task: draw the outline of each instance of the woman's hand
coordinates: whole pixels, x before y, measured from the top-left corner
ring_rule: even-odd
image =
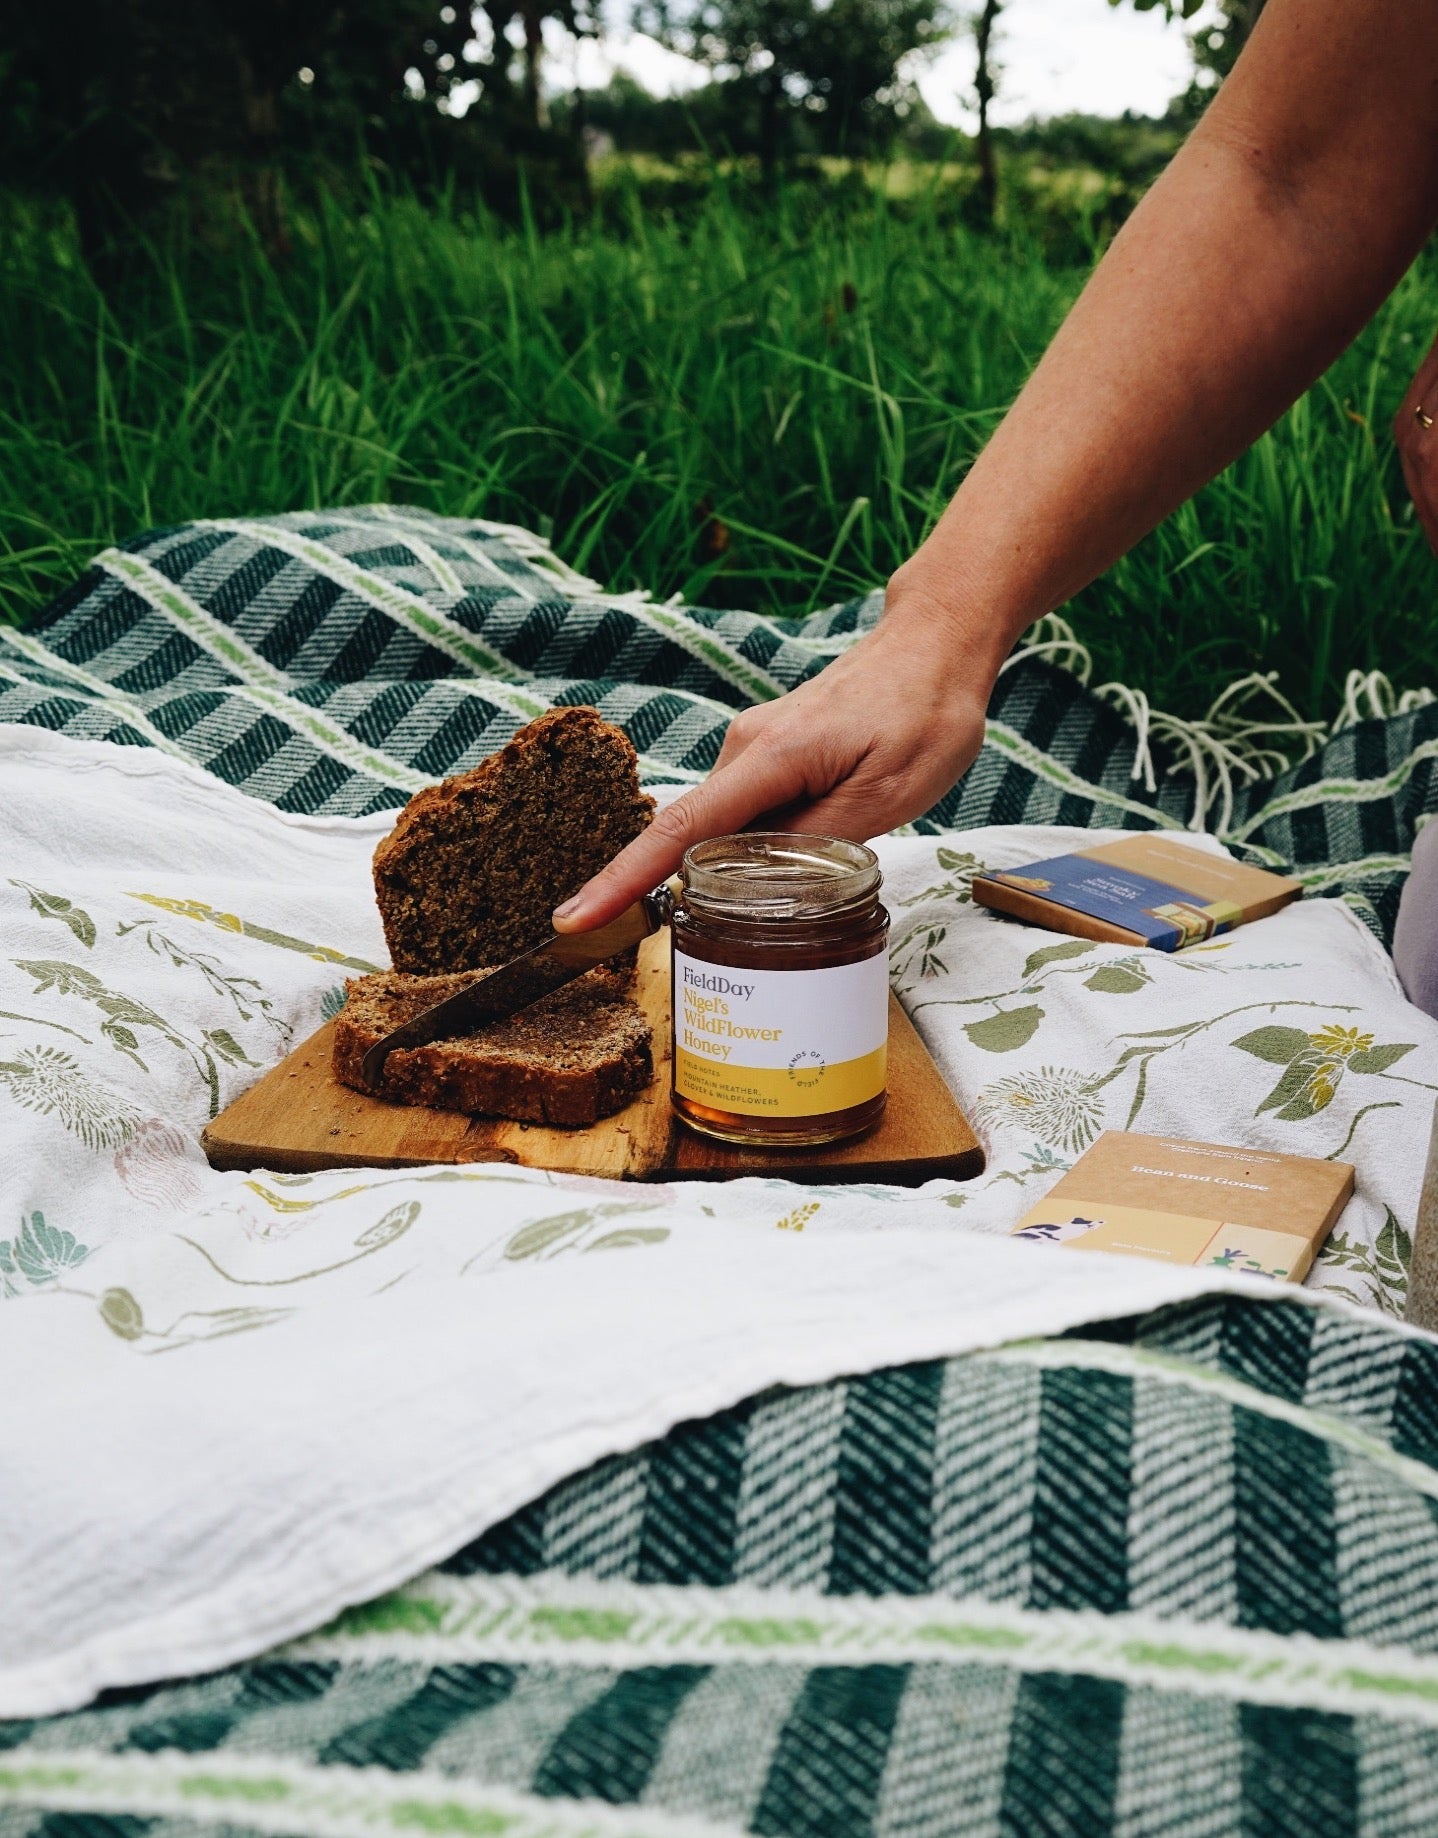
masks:
[[[1393,432],[1406,482],[1431,549],[1438,555],[1438,339],[1433,345],[1414,377],[1394,419]]]
[[[948,790],[973,760],[983,740],[985,709],[995,667],[987,662],[966,669],[941,619],[893,609],[894,590],[881,624],[814,678],[773,702],[744,710],[732,721],[712,775],[702,784],[659,812],[650,827],[554,915],[557,930],[576,933],[602,924],[673,873],[692,842],[755,827],[801,830],[862,841],[918,816]]]

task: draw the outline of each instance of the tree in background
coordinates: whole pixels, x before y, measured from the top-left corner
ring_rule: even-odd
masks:
[[[747,0],[697,0],[679,12],[670,0],[638,0],[633,18],[636,28],[716,72],[740,103],[752,95],[758,110],[758,148],[764,176],[772,180],[782,155],[788,118],[799,113],[822,123],[821,137],[831,151],[856,151],[882,141],[908,99],[909,88],[898,67],[912,53],[937,46],[953,30],[946,0]]]
[[[983,0],[982,6],[972,20],[976,49],[976,71],[975,86],[978,115],[976,150],[979,172],[975,201],[980,220],[991,225],[996,217],[998,195],[998,174],[990,118],[998,72],[994,56],[995,31],[1004,0]]]
[[[21,0],[0,0],[0,123],[0,178],[25,189],[50,189],[72,200],[86,252],[96,253],[106,241],[107,220],[140,218],[177,188],[183,176],[205,162],[226,161],[266,235],[279,235],[275,156],[281,135],[280,94],[297,69],[315,56],[338,5],[331,0],[73,0],[62,13]]]
[[[918,92],[899,67],[916,53],[931,51],[951,35],[952,23],[942,0],[830,0],[826,6],[815,8],[803,52],[802,81],[808,84],[804,107],[818,114],[821,140],[831,152],[861,151],[885,144],[902,119],[915,110]]]
[[[601,25],[597,0],[481,0],[478,10],[488,22],[490,43],[487,57],[481,60],[487,68],[483,80],[514,92],[516,88],[509,66],[508,49],[518,36],[522,57],[521,74],[517,89],[526,121],[534,128],[545,127],[547,111],[542,79],[544,46],[543,31],[545,20],[552,18],[576,38],[599,36]]]
[[[238,202],[271,250],[282,254],[287,242],[285,186],[352,184],[373,168],[401,173],[414,185],[468,180],[501,205],[517,187],[517,161],[531,159],[560,194],[583,183],[583,159],[541,132],[539,96],[543,18],[555,16],[576,33],[594,29],[588,0],[486,0],[490,44],[481,43],[468,7],[427,0],[71,0],[62,12],[21,0],[0,0],[0,183],[19,191],[64,197],[73,207],[83,250],[97,272],[109,266],[115,245],[172,199],[188,195],[202,225],[222,221],[226,199]],[[451,110],[451,97],[464,84],[478,87],[481,106]]]
[[[1195,65],[1195,77],[1182,103],[1189,114],[1199,113],[1216,88],[1232,68],[1264,7],[1265,0],[1212,0],[1216,17],[1202,23],[1188,34]],[[1167,19],[1193,20],[1203,8],[1206,0],[1130,0],[1136,11],[1161,10]],[[1122,6],[1126,0],[1108,0],[1111,6]]]
[[[1232,68],[1263,8],[1264,0],[1216,0],[1217,19],[1199,26],[1188,35],[1196,69],[1194,82],[1189,91],[1190,104],[1202,105]],[[1191,17],[1196,8],[1190,7],[1182,16]]]

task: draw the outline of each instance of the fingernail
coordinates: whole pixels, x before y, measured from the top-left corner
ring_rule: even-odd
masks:
[[[554,921],[562,921],[576,916],[581,908],[582,902],[580,896],[574,896],[555,908],[552,917]]]

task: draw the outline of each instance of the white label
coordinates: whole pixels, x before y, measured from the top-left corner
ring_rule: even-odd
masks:
[[[861,962],[822,969],[760,970],[713,964],[675,950],[674,963],[675,1090],[680,1095],[720,1109],[780,1117],[819,1115],[860,1104],[884,1091],[888,1012],[887,954],[881,952]]]

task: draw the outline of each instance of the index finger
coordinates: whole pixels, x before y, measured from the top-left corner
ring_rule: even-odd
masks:
[[[611,919],[677,871],[686,850],[697,841],[738,831],[757,816],[792,802],[806,789],[801,771],[780,750],[756,742],[728,766],[717,770],[705,782],[658,812],[650,826],[552,915],[556,931],[568,933],[589,931]]]

